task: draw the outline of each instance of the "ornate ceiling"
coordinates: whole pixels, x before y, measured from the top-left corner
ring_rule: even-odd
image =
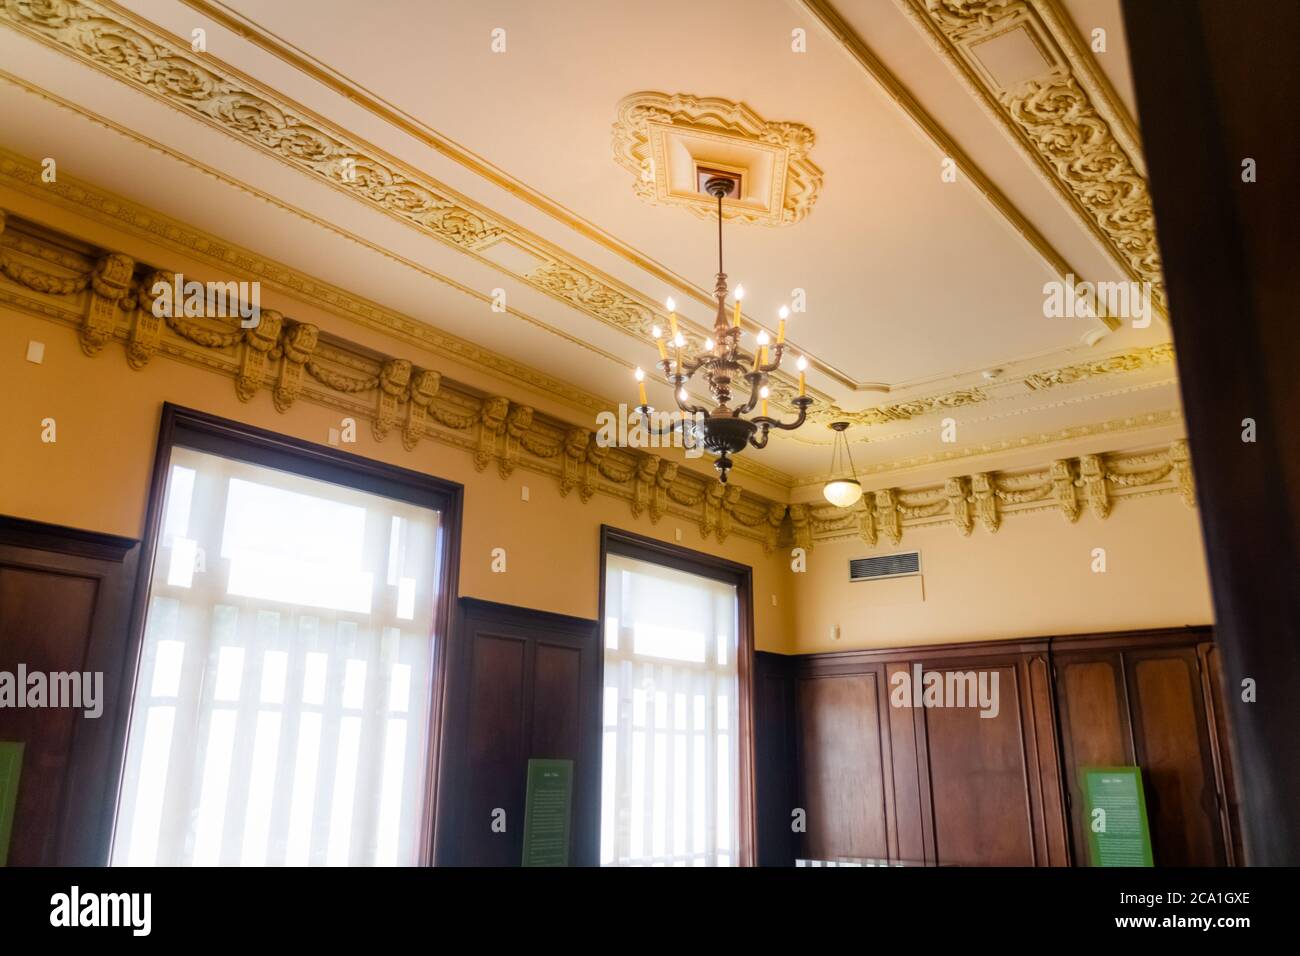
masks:
[[[727,205],[727,273],[746,287],[745,326],[774,328],[777,306],[797,303],[787,338],[809,358],[814,423],[746,456],[801,495],[828,466],[832,420],[850,420],[855,459],[867,475],[964,473],[1075,453],[1152,446],[1178,437],[1178,398],[1117,0],[788,0],[528,3],[391,0],[367,9],[333,0],[132,0],[126,3],[0,0],[0,146],[29,159],[56,158],[59,171],[372,302],[376,310],[536,370],[528,381],[588,418],[596,401],[635,401],[631,369],[657,358],[649,330],[674,295],[689,337],[702,338],[710,324],[716,239],[693,188],[703,167],[739,175],[743,195]],[[1046,285],[1068,276],[1095,283],[1150,282],[1155,303],[1149,324],[1122,316],[1046,318]],[[667,404],[668,387],[651,385],[652,402]]]

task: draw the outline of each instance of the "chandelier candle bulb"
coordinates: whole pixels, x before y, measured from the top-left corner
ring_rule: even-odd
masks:
[[[808,364],[806,357],[800,356],[796,364],[799,372],[799,396],[804,398],[806,391],[806,380],[805,375]]]
[[[779,319],[777,341],[777,345],[784,344],[786,320],[789,315],[789,310],[787,306],[782,306],[779,311]]]
[[[641,406],[648,406],[648,402],[644,378],[645,374],[642,368],[638,367],[634,371],[634,376],[638,384],[639,396]]]
[[[672,336],[675,340],[678,334],[678,325],[674,299],[670,297],[667,300],[666,304],[669,312],[670,328]]]
[[[733,326],[739,328],[741,324],[741,305],[744,294],[743,286],[738,285],[735,291],[734,299]]]

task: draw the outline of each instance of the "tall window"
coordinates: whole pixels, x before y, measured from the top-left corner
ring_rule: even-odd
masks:
[[[731,866],[739,862],[741,803],[739,780],[741,746],[738,675],[739,641],[737,584],[612,552],[606,558],[604,590],[604,677],[601,818],[601,865]]]
[[[111,860],[126,865],[319,865],[413,864],[420,859],[430,722],[433,640],[442,538],[439,510],[189,448],[173,447],[170,457]]]

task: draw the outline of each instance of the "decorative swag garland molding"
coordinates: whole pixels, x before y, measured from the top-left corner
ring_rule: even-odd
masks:
[[[129,367],[142,370],[159,354],[231,376],[238,397],[246,403],[268,388],[277,411],[287,412],[300,397],[370,422],[377,442],[396,434],[409,451],[426,437],[470,452],[479,471],[495,465],[503,480],[519,467],[556,478],[561,497],[576,490],[584,503],[598,491],[627,501],[635,518],[647,513],[653,524],[669,513],[697,522],[702,536],[724,540],[732,533],[761,542],[768,553],[787,541],[810,549],[814,540],[856,536],[874,546],[882,533],[897,544],[905,527],[950,522],[968,535],[976,523],[996,532],[1002,515],[1055,508],[1073,522],[1086,506],[1096,517],[1108,517],[1112,498],[1178,492],[1190,507],[1195,501],[1186,441],[1178,440],[1165,450],[1136,454],[1092,455],[1056,461],[1041,471],[1011,474],[983,473],[949,479],[941,486],[916,489],[880,488],[849,511],[778,502],[692,471],[653,453],[597,445],[594,430],[535,412],[534,408],[445,379],[438,370],[416,367],[408,359],[380,355],[271,309],[263,309],[257,327],[241,329],[238,318],[155,317],[152,290],[157,282],[174,283],[174,273],[86,243],[59,242],[39,226],[10,218],[0,209],[0,302],[77,329],[82,352],[94,358],[111,342],[122,343]]]

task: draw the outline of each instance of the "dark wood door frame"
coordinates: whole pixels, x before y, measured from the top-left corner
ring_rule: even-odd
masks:
[[[530,750],[537,740],[535,698],[537,692],[538,654],[546,647],[580,654],[579,699],[571,702],[578,732],[573,789],[570,863],[579,867],[599,864],[601,716],[601,645],[597,621],[467,597],[460,598],[458,612],[446,659],[448,690],[444,712],[441,781],[436,843],[438,865],[469,865],[476,864],[474,835],[488,832],[489,817],[476,813],[484,808],[466,806],[471,778],[479,769],[469,765],[470,736],[487,728],[473,726],[471,715],[478,639],[484,638],[521,644],[520,697],[514,728],[528,753],[518,753],[519,763],[510,768],[511,778],[491,780],[495,792],[514,799],[522,808],[528,757],[551,758],[558,754]],[[514,822],[507,821],[512,865],[518,865],[523,835],[523,817]],[[503,840],[503,835],[493,834],[488,840]]]
[[[1300,450],[1299,336],[1295,329],[1295,303],[1300,297],[1300,196],[1294,183],[1300,128],[1283,117],[1300,115],[1295,52],[1300,43],[1300,6],[1291,1],[1234,3],[1193,0],[1171,3],[1125,0],[1124,17],[1186,419],[1215,608],[1216,631],[1241,791],[1247,862],[1260,865],[1300,864],[1300,754],[1295,735],[1300,722]],[[1244,680],[1256,681],[1257,699],[1241,700]],[[1246,418],[1254,421],[1255,441],[1242,441]],[[1254,182],[1243,176],[1247,159],[1255,161]]]
[[[70,741],[64,771],[58,780],[42,780],[42,786],[54,786],[56,795],[49,797],[56,805],[49,810],[54,832],[44,836],[46,851],[40,858],[21,862],[49,865],[91,866],[106,859],[107,846],[99,823],[101,808],[115,796],[105,778],[114,761],[120,710],[112,691],[126,679],[125,652],[133,586],[139,554],[138,542],[130,538],[57,526],[0,515],[0,564],[10,569],[95,582],[95,603],[79,671],[104,673],[103,713],[97,720],[76,719]],[[22,775],[22,788],[38,784],[37,767]]]
[[[446,669],[442,653],[455,618],[464,487],[457,483],[169,403],[163,404],[149,495],[149,502],[137,576],[120,693],[109,784],[100,822],[102,858],[98,863],[107,863],[115,819],[145,625],[152,575],[162,522],[167,477],[172,447],[185,447],[352,488],[438,510],[442,546],[433,634],[431,720],[421,835],[421,864],[433,864],[441,731]]]
[[[740,731],[738,781],[739,811],[739,836],[738,861],[741,866],[754,866],[757,858],[756,792],[753,695],[754,675],[754,621],[752,568],[747,565],[607,525],[600,527],[600,569],[598,622],[603,629],[605,617],[606,558],[613,553],[734,584],[737,590],[738,615],[737,620],[738,714]],[[600,682],[603,687],[603,657],[602,653]]]

